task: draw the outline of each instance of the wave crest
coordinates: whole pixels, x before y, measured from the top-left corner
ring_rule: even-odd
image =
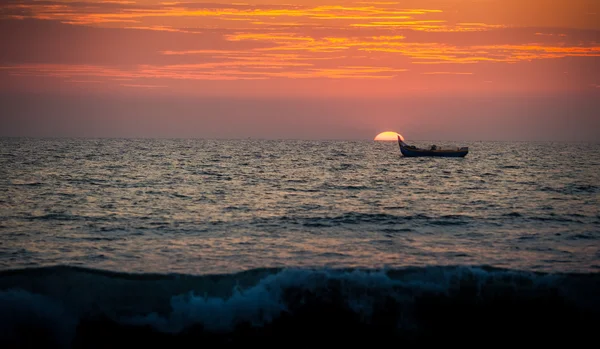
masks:
[[[117,273],[82,268],[52,267],[1,272],[0,277],[1,340],[10,343],[28,338],[13,335],[44,330],[59,342],[86,345],[113,340],[120,335],[139,342],[204,340],[227,342],[260,338],[264,341],[276,341],[292,335],[302,343],[322,337],[351,344],[370,337],[377,332],[377,338],[429,341],[455,338],[467,328],[478,336],[489,336],[502,331],[508,339],[520,334],[533,338],[532,329],[556,330],[565,335],[576,329],[583,334],[600,312],[598,274],[546,274],[482,267],[432,267],[385,270],[259,269],[233,274],[197,276]],[[21,329],[15,332],[15,323]]]

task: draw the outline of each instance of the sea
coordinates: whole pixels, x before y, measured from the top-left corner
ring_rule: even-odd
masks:
[[[427,345],[578,345],[597,338],[600,309],[600,143],[408,141],[415,146],[469,146],[466,158],[408,158],[401,155],[397,142],[360,141],[163,139],[1,138],[0,142],[0,347],[4,348],[96,348],[141,346],[180,347],[329,347],[333,346],[412,347]]]

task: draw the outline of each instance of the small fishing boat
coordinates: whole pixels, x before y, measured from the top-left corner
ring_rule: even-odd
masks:
[[[398,141],[401,153],[407,157],[425,157],[423,156],[432,157],[465,157],[468,153],[468,147],[464,147],[448,148],[444,149],[433,145],[428,149],[419,148],[414,146],[410,146],[403,141],[399,135],[398,137]]]

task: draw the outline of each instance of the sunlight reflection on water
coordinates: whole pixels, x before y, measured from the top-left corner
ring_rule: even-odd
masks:
[[[0,264],[4,269],[28,265],[72,264],[131,271],[231,272],[252,267],[291,266],[367,267],[446,264],[484,264],[541,270],[589,270],[600,265],[599,163],[600,145],[474,142],[461,144],[470,147],[471,153],[465,159],[403,158],[395,142],[152,140],[33,140],[3,139],[2,144],[0,189],[3,193],[0,205],[2,243],[0,247]]]

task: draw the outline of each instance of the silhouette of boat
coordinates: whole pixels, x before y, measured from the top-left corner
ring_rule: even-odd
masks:
[[[398,136],[398,141],[401,153],[407,157],[465,157],[468,153],[468,147],[465,147],[445,149],[432,145],[430,149],[426,149],[408,145]]]

